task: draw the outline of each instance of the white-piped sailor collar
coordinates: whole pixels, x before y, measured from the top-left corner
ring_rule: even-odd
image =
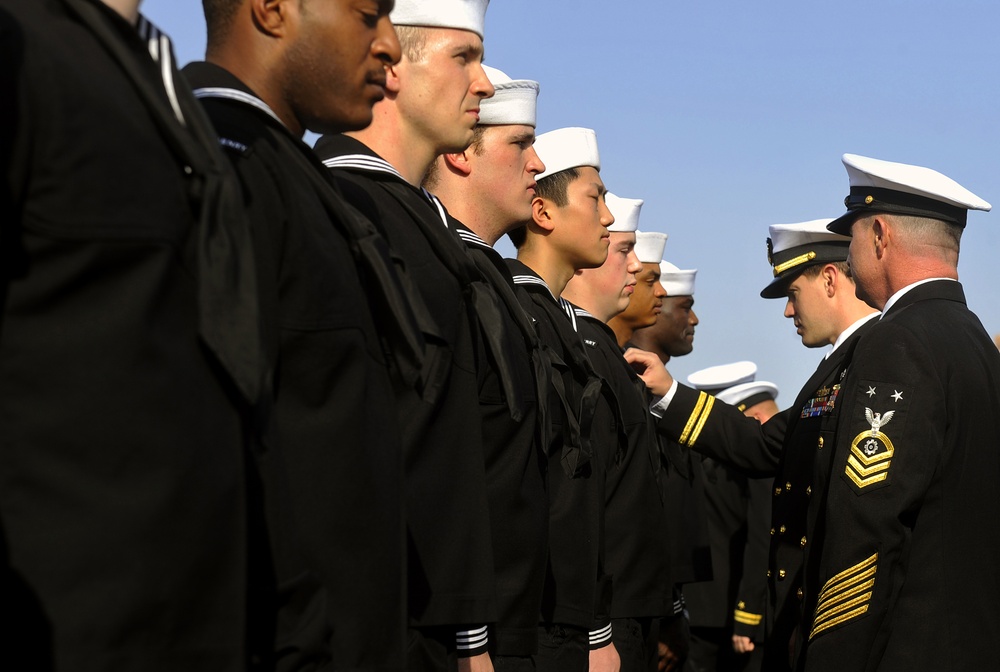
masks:
[[[390,174],[405,182],[401,173],[386,160],[377,156],[365,154],[346,154],[328,158],[322,161],[325,166],[332,169],[345,169]]]
[[[140,14],[136,25],[136,29],[140,39],[146,42],[147,48],[153,61],[160,65],[162,81],[172,109],[177,119],[182,125],[187,125],[177,98],[173,70],[174,70],[171,40],[158,27],[147,19],[144,15]]]
[[[557,299],[551,289],[541,277],[532,273],[512,273],[512,277],[515,285],[526,286],[543,287],[554,300],[562,304],[563,299]]]
[[[490,250],[494,249],[473,231],[463,226],[456,226],[455,229],[459,236],[465,243]]]
[[[193,90],[194,96],[199,99],[223,99],[237,102],[251,106],[265,113],[283,127],[285,126],[277,115],[265,102],[255,95],[232,87],[213,86],[197,88]]]

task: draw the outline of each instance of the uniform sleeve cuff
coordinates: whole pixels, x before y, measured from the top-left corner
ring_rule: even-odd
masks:
[[[456,636],[456,655],[460,658],[466,658],[475,656],[487,652],[488,648],[488,626],[484,625],[473,629],[457,631]]]
[[[608,625],[589,631],[589,646],[590,650],[594,650],[606,647],[612,643],[612,626],[610,622]]]
[[[675,395],[678,388],[678,381],[674,379],[670,387],[664,396],[654,402],[650,408],[651,413],[657,417],[660,418],[669,406]]]

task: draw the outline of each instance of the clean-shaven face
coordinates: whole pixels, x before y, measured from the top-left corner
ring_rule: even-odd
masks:
[[[435,147],[438,153],[451,153],[464,151],[473,140],[473,130],[478,122],[480,102],[494,94],[494,88],[482,67],[483,45],[481,38],[471,31],[442,28],[422,28],[426,35],[418,62],[404,58],[396,67],[401,81],[397,101],[403,120]]]
[[[784,313],[785,317],[793,319],[797,333],[806,347],[820,347],[834,342],[837,335],[832,327],[829,314],[830,306],[825,285],[826,281],[822,273],[810,278],[802,273],[790,283],[786,292],[787,301]]]
[[[536,175],[546,170],[533,147],[535,136],[534,127],[527,125],[497,125],[484,127],[479,144],[468,151],[471,168],[470,178],[479,204],[506,231],[528,222],[532,216],[532,201],[535,195]]]

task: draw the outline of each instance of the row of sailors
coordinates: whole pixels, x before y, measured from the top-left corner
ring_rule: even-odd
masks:
[[[19,614],[16,632],[40,667],[186,669],[636,670],[675,669],[684,653],[682,585],[709,578],[702,468],[692,448],[753,476],[774,476],[774,518],[767,609],[738,600],[732,618],[747,626],[770,622],[766,668],[859,669],[902,648],[892,634],[916,627],[913,600],[953,593],[899,588],[910,547],[843,531],[865,526],[860,513],[840,520],[851,496],[877,508],[911,469],[880,426],[917,432],[929,403],[909,399],[932,384],[891,372],[863,378],[871,394],[846,391],[848,367],[872,308],[816,311],[837,325],[818,334],[805,316],[798,323],[805,345],[835,345],[792,408],[763,423],[703,390],[677,384],[662,364],[692,349],[694,274],[663,262],[664,234],[638,234],[639,200],[613,197],[603,184],[595,132],[571,127],[534,137],[537,83],[482,69],[485,0],[422,0],[312,3],[205,0],[209,57],[176,73],[167,38],[137,13],[138,3],[63,0],[27,5],[3,1],[13,77],[4,110],[7,184],[0,398],[7,452],[1,499],[7,614]],[[876,260],[867,259],[857,294],[881,309],[890,299],[873,281],[894,227],[882,212],[965,225],[964,211],[990,207],[937,172],[845,155],[852,186],[848,214],[832,222],[836,245],[808,225],[772,235],[773,291],[806,316],[804,284],[844,302],[855,288],[840,256],[874,216]],[[966,422],[961,446],[990,444],[998,363],[995,351],[969,386],[984,421]],[[832,480],[823,441],[850,457],[842,484]],[[906,608],[896,630],[865,627],[900,600]],[[979,343],[965,314],[951,314],[970,353]],[[961,453],[975,474],[992,474],[992,457]],[[492,248],[503,234],[515,241],[517,260],[503,260]],[[864,424],[853,443],[836,423],[844,402],[848,421]],[[897,518],[915,535],[912,494]],[[954,548],[977,577],[981,555]],[[845,663],[844,642],[863,639],[852,663]],[[300,141],[304,129],[324,134],[313,149]],[[662,320],[665,298],[685,319]],[[941,524],[939,490],[926,515]],[[883,340],[874,354],[899,367]]]

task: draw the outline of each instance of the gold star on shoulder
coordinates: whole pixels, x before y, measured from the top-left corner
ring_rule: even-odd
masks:
[[[896,390],[893,395],[891,395],[893,399],[897,402],[901,400],[902,398],[902,394],[900,391]]]

